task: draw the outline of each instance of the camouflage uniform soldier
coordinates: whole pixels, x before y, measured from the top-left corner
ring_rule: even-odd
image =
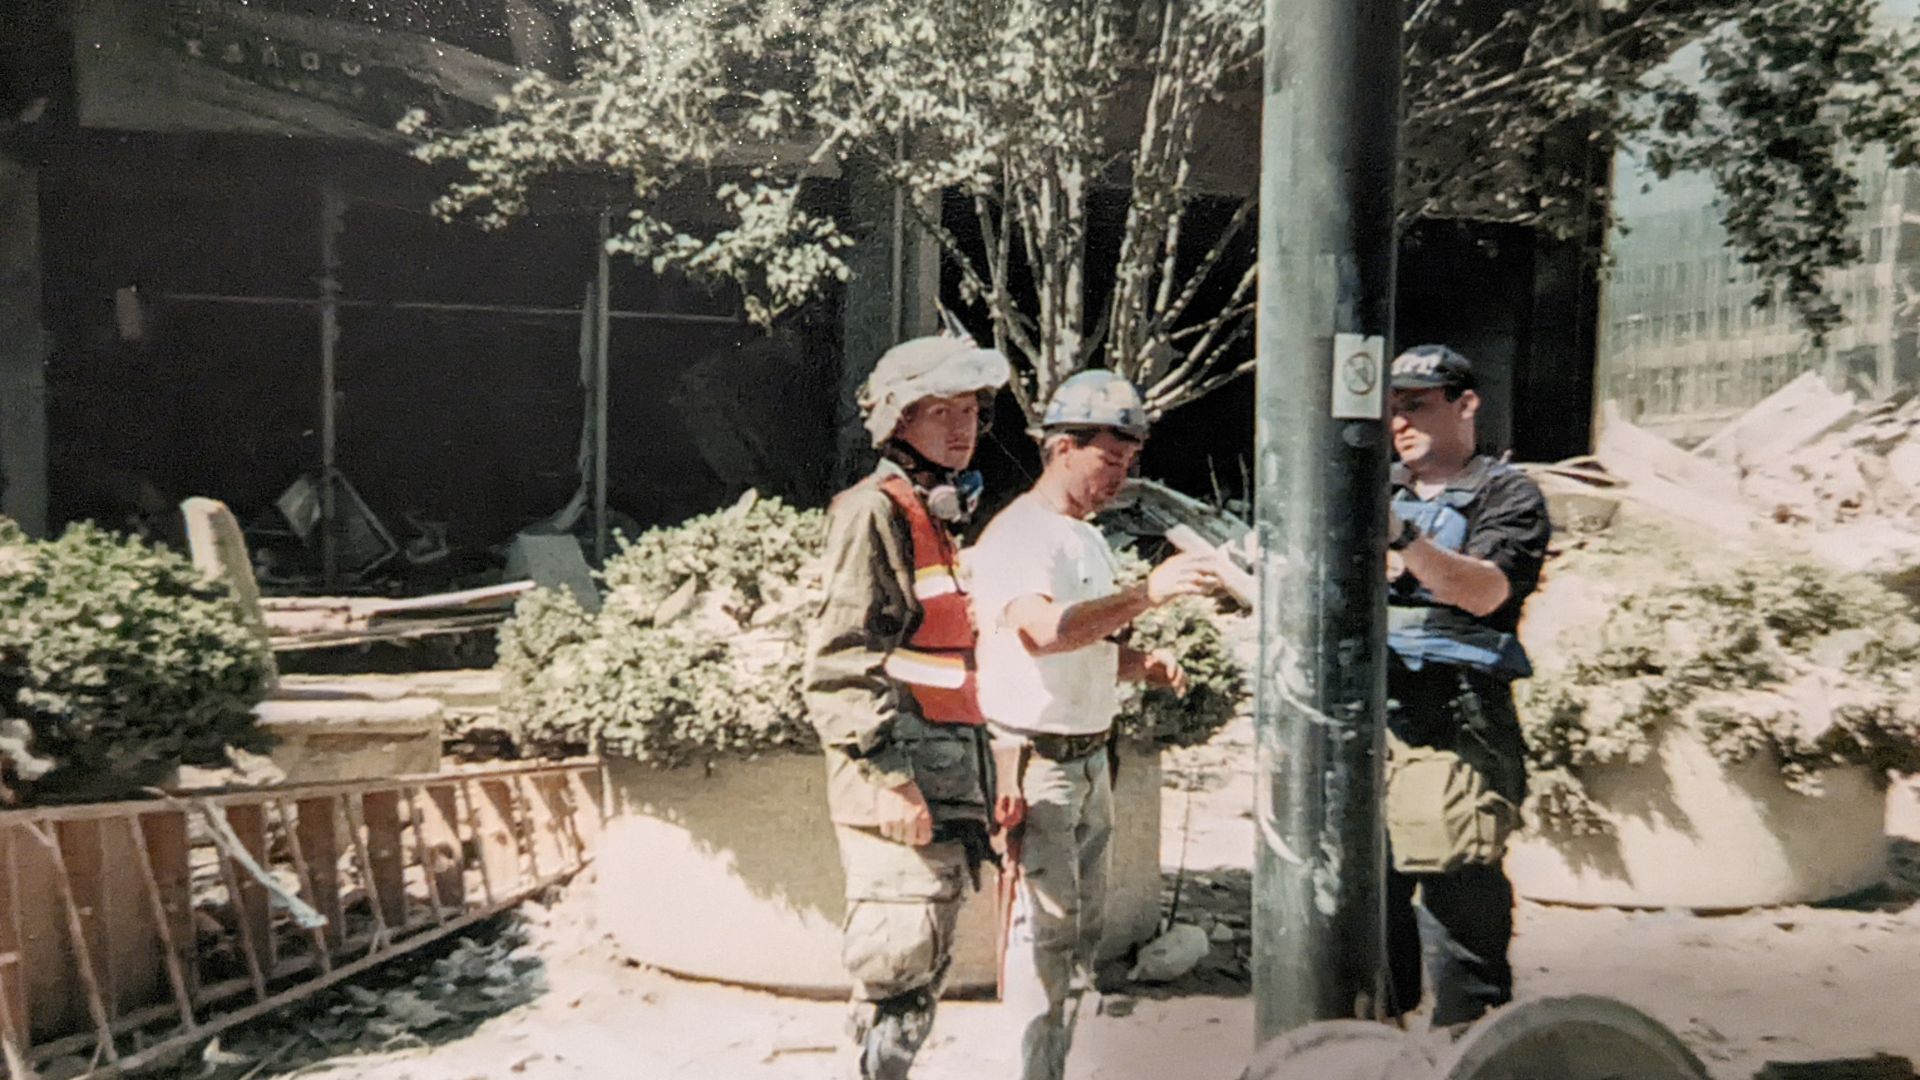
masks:
[[[860,397],[867,426],[882,458],[874,472],[832,502],[824,564],[826,595],[810,626],[804,682],[808,711],[823,744],[829,777],[829,804],[847,880],[843,957],[854,983],[851,1025],[862,1080],[904,1079],[929,1031],[950,961],[953,931],[966,882],[991,855],[987,825],[993,801],[990,757],[974,681],[974,628],[952,531],[965,521],[980,493],[978,473],[966,472],[993,396],[1011,374],[1004,356],[962,339],[942,336],[907,341],[884,354]]]

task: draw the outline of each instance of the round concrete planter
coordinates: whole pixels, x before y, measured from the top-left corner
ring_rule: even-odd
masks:
[[[1666,734],[1646,763],[1589,769],[1582,774],[1592,798],[1613,816],[1617,833],[1610,836],[1568,837],[1525,834],[1513,845],[1506,864],[1519,894],[1536,900],[1625,907],[1674,907],[1711,910],[1822,901],[1860,891],[1884,880],[1887,852],[1885,833],[1886,795],[1867,768],[1834,769],[1820,775],[1825,793],[1812,797],[1790,791],[1780,780],[1776,761],[1763,754],[1731,768],[1718,762],[1700,739],[1685,731]]]
[[[810,996],[840,996],[850,988],[839,957],[844,882],[826,806],[824,766],[815,755],[772,755],[752,760],[722,760],[710,768],[665,769],[611,756],[604,760],[609,817],[596,853],[598,922],[627,958],[676,973]],[[1114,853],[1105,954],[1114,955],[1152,936],[1160,911],[1160,768],[1157,760],[1136,754],[1125,756],[1117,790]],[[969,895],[960,917],[950,992],[989,993],[995,988],[994,872],[986,867],[980,892]]]

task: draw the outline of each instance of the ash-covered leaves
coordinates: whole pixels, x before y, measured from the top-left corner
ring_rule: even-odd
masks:
[[[1599,624],[1580,634],[1562,634],[1549,661],[1522,689],[1522,714],[1535,776],[1533,817],[1548,827],[1581,832],[1604,831],[1604,811],[1589,804],[1580,777],[1592,770],[1645,761],[1667,731],[1690,730],[1727,766],[1762,758],[1775,764],[1790,789],[1818,795],[1822,770],[1863,765],[1877,774],[1920,771],[1920,625],[1910,604],[1870,580],[1788,557],[1766,557],[1716,572],[1686,570],[1631,585]]]
[[[83,524],[72,527],[57,540],[32,542],[0,518],[0,765],[28,797],[110,796],[156,782],[177,765],[224,765],[226,747],[259,745],[252,709],[264,695],[271,675],[271,655],[224,583],[205,581],[185,557]]]
[[[769,752],[810,750],[817,744],[800,689],[806,622],[818,605],[821,587],[815,566],[825,540],[824,514],[749,495],[734,507],[627,540],[602,572],[608,595],[600,613],[589,615],[565,592],[542,590],[523,598],[500,637],[501,720],[531,748],[600,748],[639,760],[673,764]],[[1139,741],[1158,746],[1182,746],[1204,741],[1245,706],[1245,677],[1207,604],[1172,604],[1139,621],[1133,642],[1139,648],[1169,648],[1181,655],[1193,686],[1184,700],[1164,691],[1133,691],[1125,696],[1118,726]]]

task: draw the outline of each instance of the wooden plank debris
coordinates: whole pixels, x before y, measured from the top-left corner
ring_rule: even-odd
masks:
[[[1184,553],[1199,554],[1210,558],[1215,573],[1225,590],[1241,604],[1250,610],[1254,608],[1258,594],[1258,584],[1254,575],[1241,567],[1226,548],[1209,543],[1190,527],[1183,524],[1167,529],[1166,538]]]

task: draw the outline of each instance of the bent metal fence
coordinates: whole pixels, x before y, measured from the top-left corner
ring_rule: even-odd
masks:
[[[88,1078],[122,1075],[168,1060],[197,1042],[486,919],[578,871],[587,861],[601,826],[599,765],[585,759],[366,781],[306,784],[0,812],[0,1044],[7,1076],[21,1080],[52,1058],[79,1055],[92,1060]]]

